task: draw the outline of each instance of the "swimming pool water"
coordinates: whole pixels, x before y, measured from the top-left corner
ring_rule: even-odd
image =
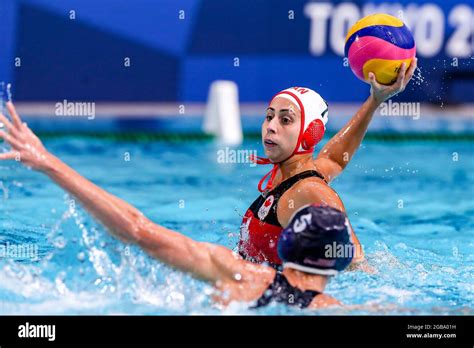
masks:
[[[315,313],[335,314],[473,314],[474,290],[474,155],[473,142],[387,142],[366,141],[343,174],[332,184],[343,201],[370,263],[378,272],[370,275],[361,271],[344,272],[332,280],[326,292],[351,307],[324,310]],[[223,310],[212,305],[210,299],[211,287],[172,269],[149,257],[137,247],[128,247],[108,235],[106,231],[45,176],[27,169],[14,162],[0,162],[0,245],[29,244],[37,247],[37,257],[0,258],[0,314],[316,314],[274,305],[255,311],[248,310],[244,304],[235,304]],[[154,221],[198,240],[218,243],[232,248],[237,244],[241,217],[256,196],[258,179],[270,169],[266,166],[253,167],[243,163],[217,164],[217,151],[224,147],[212,142],[186,142],[182,143],[148,142],[137,143],[75,137],[47,139],[44,143],[51,151],[92,181],[134,205]],[[247,140],[239,149],[256,149],[261,153],[261,143]]]

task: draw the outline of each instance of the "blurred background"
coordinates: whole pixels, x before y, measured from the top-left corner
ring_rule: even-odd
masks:
[[[241,110],[244,116],[263,115],[265,104],[279,90],[295,85],[312,87],[330,103],[330,116],[341,116],[327,126],[338,129],[368,95],[368,87],[355,77],[344,58],[344,41],[348,28],[363,16],[379,12],[388,13],[401,18],[414,33],[420,67],[411,86],[393,101],[422,102],[422,115],[445,117],[464,116],[464,121],[451,127],[453,131],[473,130],[468,118],[473,115],[474,91],[474,70],[473,49],[474,13],[471,1],[390,1],[229,0],[56,0],[2,0],[0,4],[0,39],[2,50],[0,57],[0,81],[11,82],[13,97],[25,116],[52,115],[57,102],[68,101],[95,102],[97,116],[181,116],[203,116],[211,82],[218,80],[231,80],[237,83]],[[428,116],[425,121],[412,122],[406,127],[406,120],[394,118],[374,123],[372,130],[389,128],[402,131],[444,129],[433,125],[433,120]],[[169,119],[170,132],[189,127],[196,128],[202,122],[190,120],[175,126]],[[260,120],[253,124],[251,119],[243,123],[246,131],[257,130]],[[164,120],[159,126],[166,128]],[[95,127],[89,123],[86,128]]]

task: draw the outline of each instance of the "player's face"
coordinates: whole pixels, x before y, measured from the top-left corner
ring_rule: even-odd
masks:
[[[282,162],[292,154],[296,146],[299,134],[301,114],[297,106],[291,101],[285,98],[276,96],[272,101],[266,111],[265,119],[262,125],[262,141],[266,157],[274,163]]]

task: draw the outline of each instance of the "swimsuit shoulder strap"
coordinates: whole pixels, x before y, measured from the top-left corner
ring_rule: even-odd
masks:
[[[299,173],[285,180],[278,185],[274,190],[277,190],[281,192],[285,192],[286,191],[299,181],[306,178],[311,177],[316,177],[320,178],[326,182],[327,183],[326,179],[317,171],[315,170],[308,170]]]

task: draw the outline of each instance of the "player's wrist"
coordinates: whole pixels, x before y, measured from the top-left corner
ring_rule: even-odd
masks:
[[[379,100],[372,92],[367,99],[367,104],[369,108],[370,111],[374,112],[380,105],[383,101],[384,100]]]
[[[61,162],[57,157],[52,154],[48,152],[44,155],[44,159],[42,165],[39,169],[39,171],[49,176],[54,175],[54,173],[58,171],[60,166]]]

